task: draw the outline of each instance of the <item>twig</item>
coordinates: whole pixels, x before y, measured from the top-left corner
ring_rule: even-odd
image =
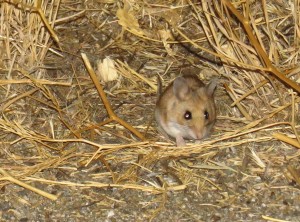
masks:
[[[81,55],[86,67],[89,74],[101,98],[104,105],[109,116],[109,118],[110,119],[106,120],[106,123],[113,121],[115,121],[117,122],[126,128],[134,134],[140,139],[143,141],[145,140],[144,136],[132,126],[122,119],[117,116],[112,109],[112,108],[99,81],[86,55],[87,54],[82,53]]]
[[[14,178],[5,171],[4,169],[0,168],[0,172],[3,176],[0,180],[7,180],[20,186],[24,187],[24,188],[32,191],[47,198],[51,200],[57,200],[57,196],[53,195],[41,190],[34,187],[25,183]]]
[[[258,54],[264,62],[268,72],[272,73],[274,75],[283,82],[292,88],[299,93],[300,93],[300,86],[295,82],[291,80],[281,73],[277,68],[273,66],[266,53],[261,46],[258,41],[255,37],[249,24],[251,24],[250,21],[240,14],[236,8],[227,0],[223,0],[223,2],[227,7],[236,17],[242,24],[248,36],[250,41],[256,50]]]

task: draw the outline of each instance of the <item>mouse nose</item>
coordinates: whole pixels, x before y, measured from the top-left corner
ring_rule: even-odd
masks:
[[[198,131],[196,134],[196,139],[198,139],[198,140],[203,138],[203,132],[202,131]]]

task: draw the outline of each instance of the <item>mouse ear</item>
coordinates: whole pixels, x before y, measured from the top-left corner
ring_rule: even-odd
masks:
[[[188,99],[190,91],[189,87],[185,79],[186,78],[181,77],[177,77],[174,81],[173,86],[173,91],[176,97],[181,100],[185,100]]]
[[[206,87],[206,91],[208,96],[213,96],[215,90],[218,82],[217,78],[213,78]]]

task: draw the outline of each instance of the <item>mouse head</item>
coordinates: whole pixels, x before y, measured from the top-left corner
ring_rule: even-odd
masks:
[[[215,122],[216,116],[215,106],[214,99],[214,93],[217,84],[217,80],[213,79],[208,85],[204,85],[199,79],[190,79],[182,77],[179,77],[174,80],[173,85],[173,93],[175,98],[169,106],[170,110],[167,121],[169,126],[169,134],[174,137],[179,134],[184,138],[189,139],[201,139],[207,137],[210,133],[213,126]]]

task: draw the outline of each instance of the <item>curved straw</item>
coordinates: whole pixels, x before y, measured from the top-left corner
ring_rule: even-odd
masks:
[[[251,24],[248,19],[241,15],[235,7],[227,0],[223,0],[223,2],[229,10],[233,13],[243,26],[248,36],[250,41],[254,47],[259,56],[261,57],[265,64],[267,68],[267,71],[273,74],[274,75],[283,82],[292,88],[299,93],[300,93],[300,86],[295,82],[291,80],[281,73],[277,68],[273,66],[266,53],[261,46],[258,41],[255,37],[249,24]]]

